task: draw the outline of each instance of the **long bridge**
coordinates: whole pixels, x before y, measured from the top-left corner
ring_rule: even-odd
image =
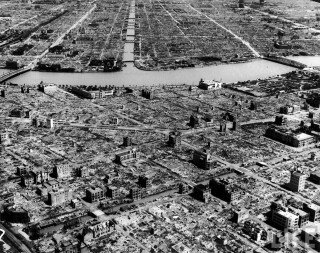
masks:
[[[11,71],[0,76],[0,84],[1,84],[10,79],[18,75],[22,74],[31,70],[32,68],[32,66],[28,66],[23,68],[22,68],[12,71]]]

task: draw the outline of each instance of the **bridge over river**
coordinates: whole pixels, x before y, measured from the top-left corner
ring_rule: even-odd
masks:
[[[0,76],[0,84],[1,84],[14,77],[29,71],[33,68],[30,66],[28,66],[26,67],[15,70],[5,73],[4,74]]]

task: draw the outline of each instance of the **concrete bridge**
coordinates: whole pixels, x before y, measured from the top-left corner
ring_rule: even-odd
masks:
[[[27,67],[22,68],[12,71],[11,71],[0,76],[0,84],[1,84],[10,79],[14,77],[24,73],[31,70],[32,68],[31,66],[27,66]]]

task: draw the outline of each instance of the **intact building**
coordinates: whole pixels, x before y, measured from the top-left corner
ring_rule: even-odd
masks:
[[[72,191],[71,189],[67,189],[61,188],[62,189],[54,190],[50,191],[48,194],[48,200],[49,204],[53,206],[57,206],[63,204],[67,202],[70,202],[72,198]]]
[[[100,201],[106,198],[105,190],[99,187],[92,187],[88,189],[86,189],[86,200],[91,203],[95,202]]]
[[[306,175],[302,174],[298,172],[293,172],[291,175],[290,181],[288,185],[288,187],[291,191],[295,192],[299,192],[303,190],[304,190],[305,186],[306,179]]]

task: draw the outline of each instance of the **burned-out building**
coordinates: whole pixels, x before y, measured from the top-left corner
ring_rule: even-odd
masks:
[[[49,174],[50,174],[48,170],[43,168],[42,169],[36,170],[30,172],[34,179],[34,184],[41,184],[48,181],[49,179]]]
[[[153,90],[143,89],[141,94],[144,98],[152,100],[154,97],[154,92]]]
[[[138,179],[138,185],[143,188],[149,188],[151,185],[151,179],[149,177],[142,175],[140,175]]]
[[[51,190],[48,194],[48,202],[51,206],[55,206],[64,204],[70,202],[72,198],[72,193],[73,193],[71,189],[63,188],[59,188],[61,189],[57,189]]]
[[[71,175],[71,169],[72,169],[70,165],[71,164],[58,164],[54,166],[53,171],[53,176],[56,178],[69,178]]]
[[[182,137],[181,132],[175,131],[176,132],[171,132],[169,135],[168,146],[171,147],[175,148],[180,146],[181,144]]]
[[[306,134],[307,133],[294,133],[288,129],[272,126],[267,129],[265,135],[267,137],[280,142],[287,145],[295,147],[300,147],[308,145],[314,143],[316,140],[314,136]]]
[[[211,169],[214,162],[211,157],[210,152],[210,150],[206,148],[202,148],[204,149],[196,150],[195,150],[193,154],[193,158],[192,162],[198,167],[202,169],[208,170]]]
[[[280,108],[280,113],[285,114],[292,114],[296,113],[300,111],[300,106],[298,105],[286,105],[281,107]]]
[[[189,124],[191,128],[196,128],[200,126],[200,120],[198,116],[196,115],[191,115],[190,118]]]
[[[206,203],[208,202],[208,199],[210,195],[210,189],[208,183],[207,185],[201,184],[197,184],[199,185],[194,186],[193,191],[193,195],[195,199],[202,201]]]
[[[228,178],[214,178],[210,180],[209,185],[210,186],[212,195],[213,195],[229,203],[239,200],[241,194],[239,188],[233,184],[232,180]]]
[[[29,223],[30,221],[30,215],[28,211],[22,207],[15,207],[11,205],[12,206],[6,206],[4,207],[4,211],[1,217],[6,221],[12,223]]]
[[[126,137],[123,137],[123,146],[126,147],[132,146],[132,138],[128,136],[124,136]]]
[[[115,154],[115,162],[120,163],[125,162],[123,161],[127,161],[129,160],[138,158],[138,154],[137,149],[133,148],[134,149],[130,149],[122,151],[121,151]]]
[[[29,187],[34,184],[34,179],[33,175],[30,174],[32,173],[27,173],[21,176],[21,185],[25,187]]]
[[[119,188],[118,188],[115,186],[108,186],[107,189],[106,195],[111,198],[114,199],[119,198],[120,196],[120,192]]]
[[[91,203],[95,202],[100,201],[106,198],[106,194],[104,189],[99,187],[93,187],[86,189],[86,200]]]
[[[146,188],[136,187],[132,188],[130,190],[130,198],[134,200],[138,200],[141,199],[146,196]]]

